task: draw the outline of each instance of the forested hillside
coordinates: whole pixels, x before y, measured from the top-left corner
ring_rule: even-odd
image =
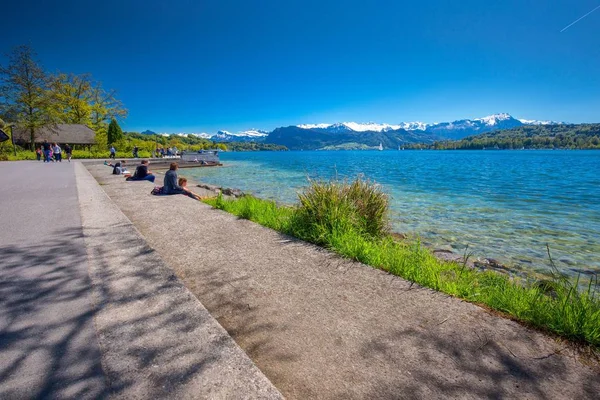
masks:
[[[438,141],[431,144],[423,144],[408,146],[406,148],[447,149],[464,149],[468,150],[483,149],[594,149],[600,149],[600,124],[572,124],[570,125],[549,125],[523,126],[516,128],[485,133],[468,137],[457,141]]]

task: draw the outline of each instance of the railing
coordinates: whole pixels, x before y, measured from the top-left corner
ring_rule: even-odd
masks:
[[[207,163],[211,164],[220,163],[218,151],[214,150],[203,150],[196,152],[183,152],[181,155],[181,161],[184,162]]]

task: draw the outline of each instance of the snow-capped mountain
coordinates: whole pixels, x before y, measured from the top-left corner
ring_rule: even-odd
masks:
[[[433,134],[441,139],[459,139],[474,134],[482,133],[500,129],[509,129],[524,125],[558,124],[558,122],[517,119],[506,113],[501,113],[480,118],[457,120],[452,122],[430,123],[426,123],[417,121],[413,122],[402,122],[398,124],[385,124],[370,122],[366,123],[346,122],[331,124],[320,123],[316,124],[305,124],[297,125],[297,128],[314,131],[332,133],[365,132],[387,132],[400,130],[411,131],[420,131],[426,133]]]
[[[267,131],[255,129],[251,129],[249,130],[240,132],[236,134],[233,135],[235,136],[239,136],[258,137],[264,137],[268,136],[269,132]]]
[[[481,118],[477,118],[472,121],[481,122],[488,126],[493,126],[501,124],[504,121],[509,121],[514,119],[512,116],[506,113],[502,113],[500,114],[496,114],[489,116]]]
[[[312,124],[303,124],[297,125],[298,128],[310,130],[323,130],[331,132],[351,131],[360,132],[383,132],[401,129],[412,131],[418,130],[425,131],[438,128],[451,129],[483,129],[486,127],[501,129],[523,125],[538,125],[561,124],[563,122],[516,119],[509,114],[505,113],[501,113],[480,118],[457,120],[452,122],[430,123],[426,123],[417,121],[413,122],[401,122],[397,124],[376,123],[372,122],[364,123],[346,122],[331,124],[324,123]]]
[[[218,131],[217,134],[210,137],[210,140],[217,142],[229,142],[233,141],[242,142],[259,141],[263,141],[267,137],[269,133],[265,131],[254,129],[250,129],[250,130],[234,133],[223,130]]]
[[[519,119],[519,121],[523,123],[525,125],[561,125],[565,124],[565,122],[555,121],[545,120],[547,121],[535,120]]]
[[[204,133],[205,132],[201,133],[193,133],[189,134],[195,136],[199,138],[210,139],[213,135],[208,133]]]
[[[291,148],[320,148],[332,143],[336,144],[345,143],[375,143],[375,147],[381,142],[390,147],[411,143],[423,142],[428,143],[437,140],[457,140],[468,136],[497,130],[514,128],[525,125],[540,125],[563,124],[562,122],[521,119],[517,119],[506,113],[501,113],[479,118],[458,120],[451,122],[430,123],[420,122],[402,122],[395,124],[368,122],[364,123],[351,122],[304,124],[278,128],[271,132],[255,129],[251,129],[234,133],[224,130],[219,130],[216,134],[204,133],[190,133],[192,135],[218,142],[262,142],[286,145]],[[184,136],[189,135],[184,133],[174,134]],[[152,130],[143,133],[153,134]]]
[[[431,143],[437,140],[457,140],[469,136],[498,130],[515,128],[525,125],[554,124],[553,121],[519,120],[506,113],[501,113],[479,118],[458,120],[451,122],[430,123],[418,122],[403,122],[396,124],[378,123],[370,122],[366,123],[346,122],[330,124],[323,123],[307,124],[277,128],[264,140],[268,143],[284,145],[291,149],[315,149],[346,144],[376,146],[382,143],[384,148],[396,148],[408,143]]]
[[[383,132],[393,130],[402,129],[401,125],[380,124],[372,122],[365,123],[347,122],[341,122],[343,123],[327,124],[323,123],[317,124],[305,124],[297,125],[298,128],[305,129],[312,129],[323,130],[331,132],[342,132],[346,131],[363,132],[369,131],[376,132]]]

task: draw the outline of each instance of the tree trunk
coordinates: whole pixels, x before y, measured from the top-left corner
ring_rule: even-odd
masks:
[[[30,127],[30,150],[35,150],[35,131],[33,127]]]

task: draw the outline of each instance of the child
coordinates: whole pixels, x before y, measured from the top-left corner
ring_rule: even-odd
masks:
[[[187,179],[182,177],[178,179],[178,185],[182,187],[187,188]],[[196,200],[201,200],[201,197],[198,195],[190,191],[188,191],[183,194],[185,194],[192,198]]]

